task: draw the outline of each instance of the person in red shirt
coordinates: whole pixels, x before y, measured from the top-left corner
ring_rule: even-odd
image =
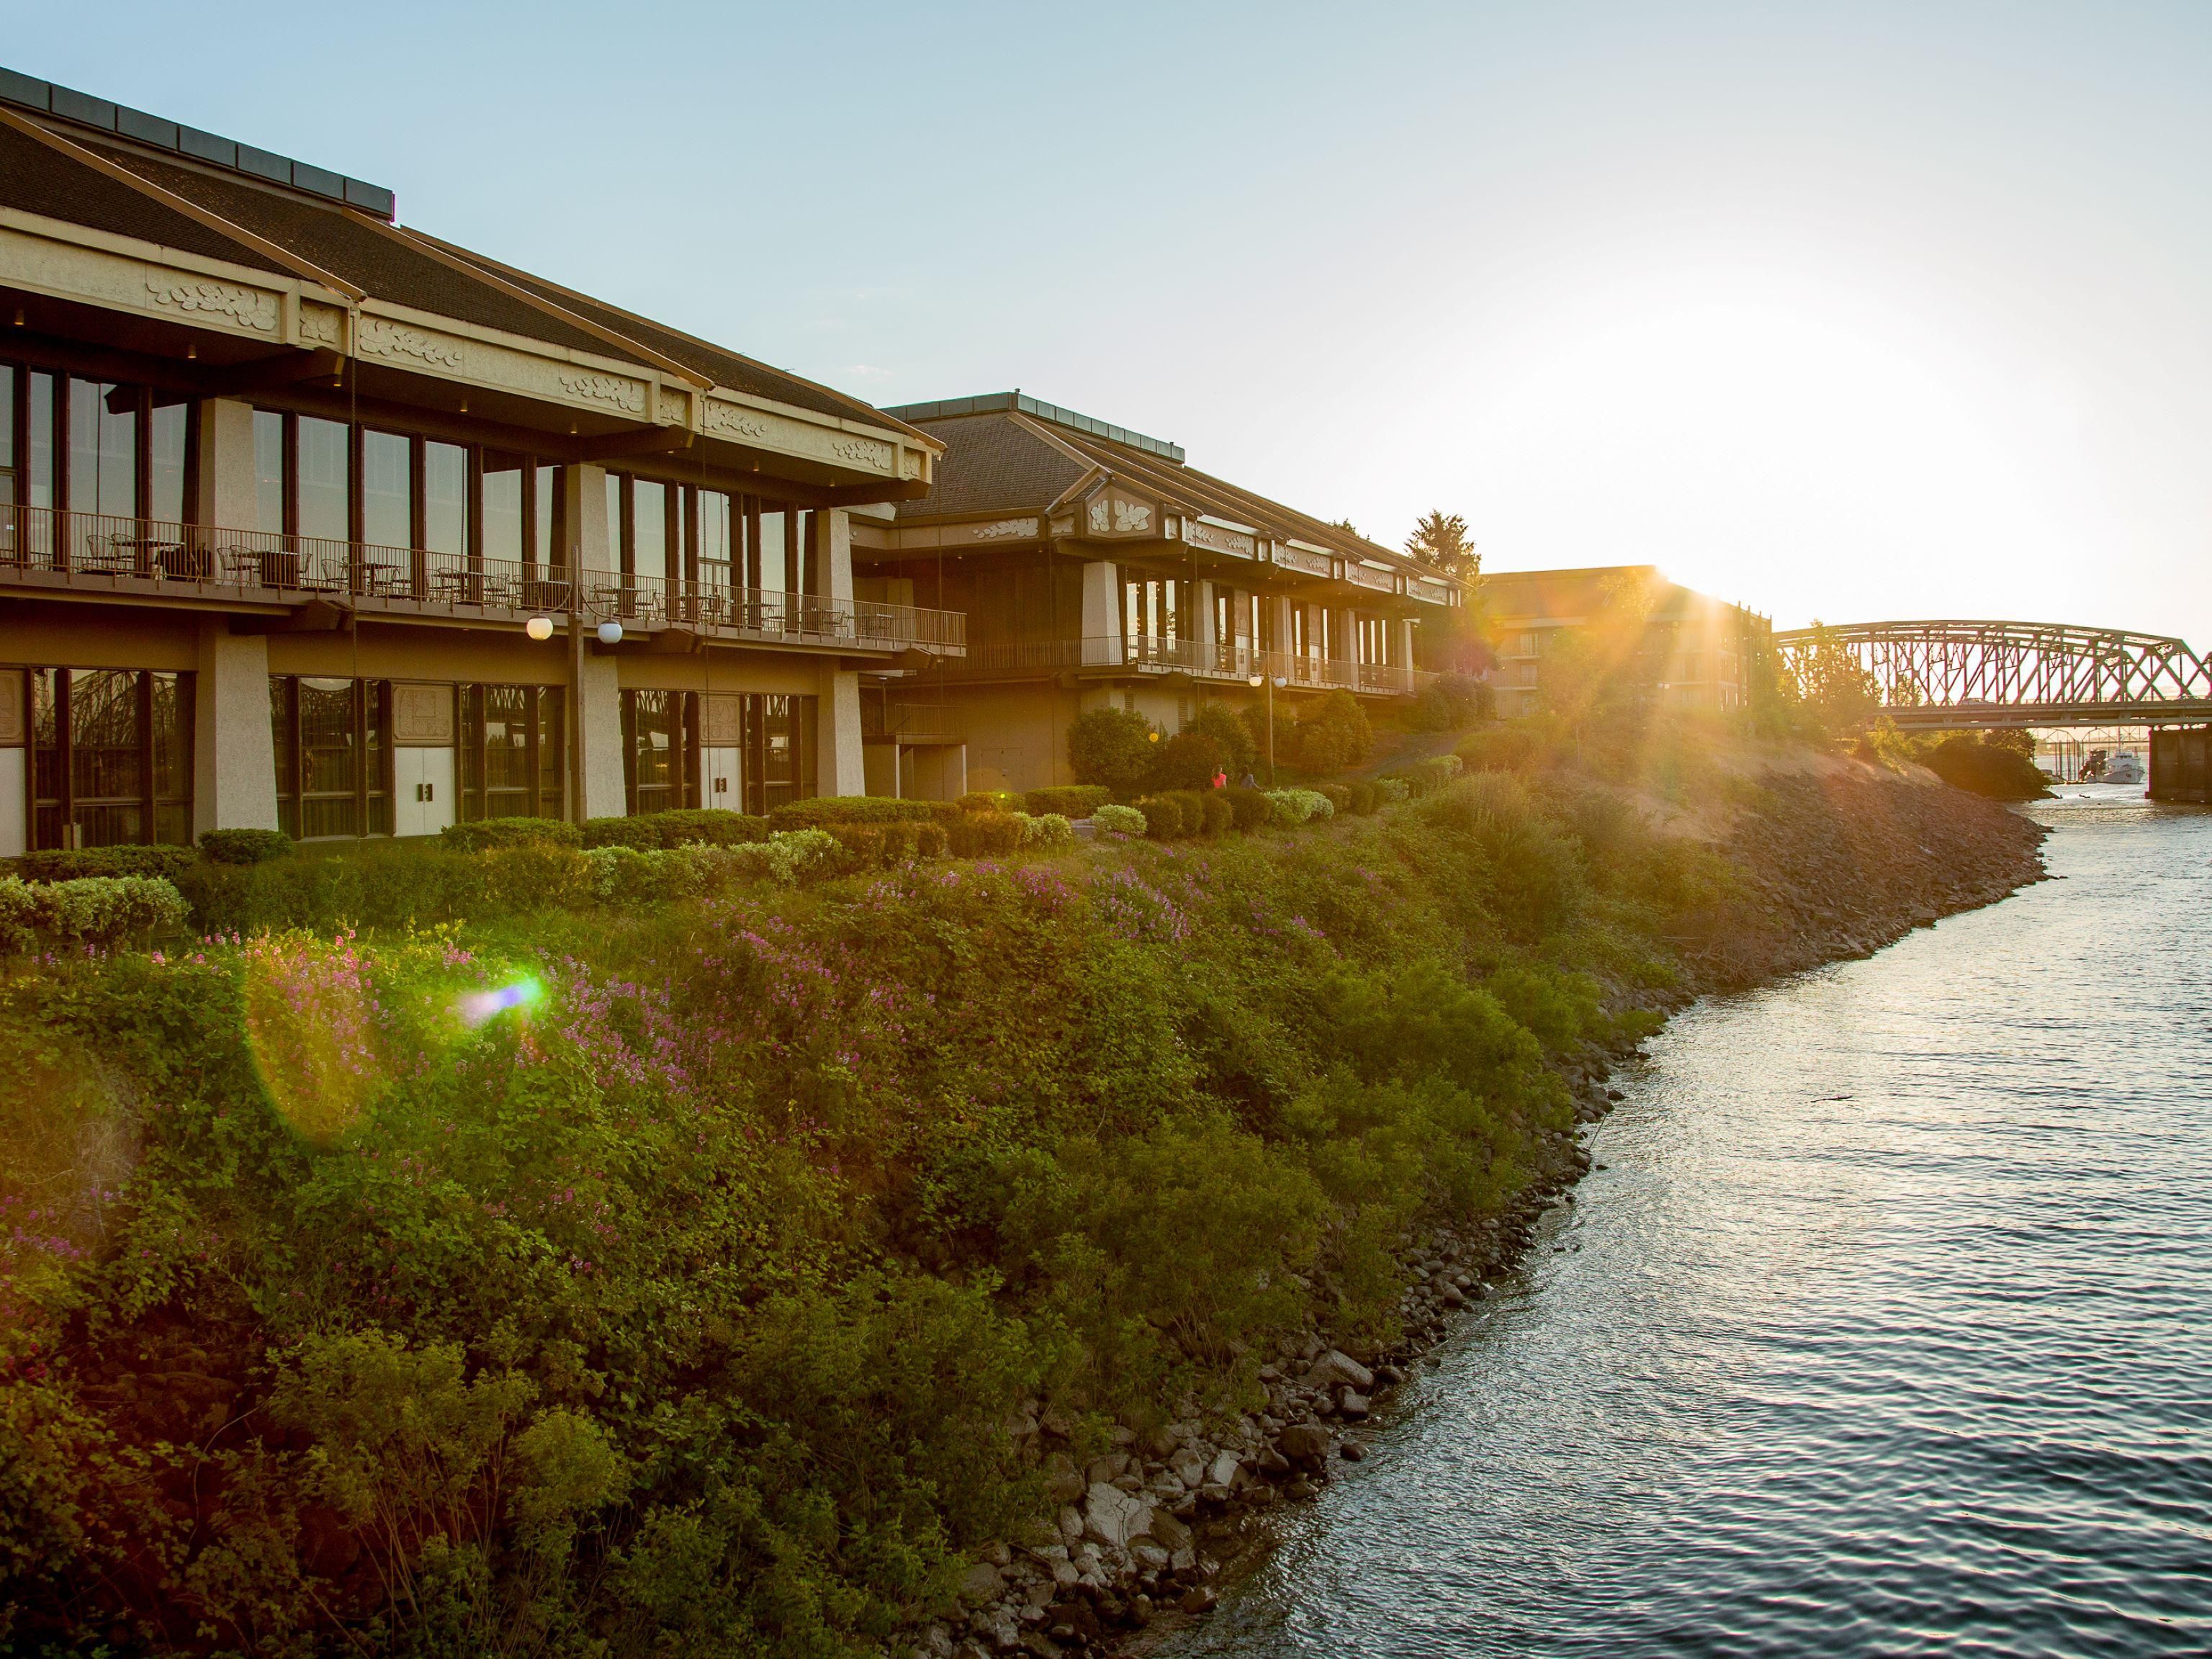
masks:
[[[1218,768],[1212,777],[1211,787],[1215,790],[1225,789],[1228,782],[1225,770]]]

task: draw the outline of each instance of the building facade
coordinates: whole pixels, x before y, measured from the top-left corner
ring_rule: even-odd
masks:
[[[1772,631],[1769,618],[1669,581],[1652,565],[1632,565],[1484,574],[1480,584],[1480,605],[1493,644],[1494,664],[1487,674],[1499,716],[1511,718],[1537,714],[1547,705],[1545,664],[1569,634],[1599,641],[1600,658],[1614,674],[1658,708],[1729,711],[1747,707],[1751,693],[1751,675],[1759,642]]]
[[[1133,708],[1172,732],[1207,698],[1243,705],[1267,694],[1296,699],[1340,689],[1366,699],[1409,696],[1429,678],[1413,665],[1422,619],[1441,620],[1461,595],[1407,556],[1189,467],[1180,447],[1012,392],[887,410],[945,447],[931,489],[853,522],[856,592],[876,602],[957,611],[968,617],[967,648],[885,684],[865,713],[870,793],[945,796],[966,788],[1026,788],[1069,781],[1066,729],[1081,711],[1106,703]]]
[[[764,810],[799,795],[864,793],[863,682],[963,650],[959,616],[854,592],[852,517],[929,492],[943,441],[856,401],[402,225],[390,191],[0,70],[0,850],[189,839],[214,827],[279,827],[301,838],[427,834],[458,819],[526,813],[575,818],[696,805]]]

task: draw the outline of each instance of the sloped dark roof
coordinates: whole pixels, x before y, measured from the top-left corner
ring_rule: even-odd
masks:
[[[23,132],[0,125],[0,205],[266,271],[277,269],[264,254],[226,237],[184,214],[42,144]]]
[[[219,167],[205,167],[74,128],[56,135],[385,301],[599,356],[648,367],[657,353],[717,385],[812,412],[884,429],[915,430],[864,402],[659,325],[453,245],[439,242],[439,250],[485,273],[483,279],[416,244],[416,236],[325,197]],[[267,255],[20,131],[0,125],[0,204],[259,270],[282,270]],[[502,289],[501,283],[526,290],[620,338],[612,340]]]
[[[1143,495],[1163,498],[1188,511],[1247,525],[1279,539],[1299,539],[1352,558],[1374,560],[1418,574],[1430,574],[1407,556],[1189,466],[1095,434],[1053,425],[1048,436],[1025,415],[995,411],[915,422],[921,429],[948,444],[930,495],[897,505],[902,521],[1042,511],[1095,464]]]

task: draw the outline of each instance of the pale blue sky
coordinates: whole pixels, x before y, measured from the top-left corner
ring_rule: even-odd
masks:
[[[2014,616],[2184,632],[2212,648],[2212,5],[1547,3],[1409,6],[388,6],[369,10],[24,6],[7,3],[7,64],[396,188],[404,219],[883,404],[1019,387],[1186,446],[1194,463],[1395,543],[1429,506],[1463,513],[1495,568],[1644,560],[1791,623],[1934,614]]]

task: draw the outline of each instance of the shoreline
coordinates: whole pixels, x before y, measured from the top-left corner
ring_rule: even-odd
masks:
[[[983,1659],[994,1654],[1137,1656],[1150,1652],[1217,1605],[1220,1585],[1244,1577],[1274,1543],[1265,1519],[1279,1504],[1311,1501],[1365,1456],[1363,1425],[1452,1331],[1459,1315],[1486,1300],[1523,1259],[1543,1214],[1565,1201],[1592,1163],[1581,1138],[1621,1097],[1607,1082],[1643,1038],[1560,1056],[1553,1064],[1576,1103],[1574,1126],[1555,1133],[1541,1171],[1498,1214],[1434,1229],[1407,1249],[1402,1337],[1388,1346],[1348,1352],[1322,1327],[1279,1348],[1260,1371],[1268,1407],[1221,1424],[1182,1418],[1146,1443],[1118,1427],[1115,1450],[1077,1471],[1053,1422],[1029,1424],[1057,1511],[1057,1539],[998,1545],[964,1581],[965,1626],[940,1619],[895,1642],[890,1650],[923,1659]],[[1719,844],[1744,881],[1736,905],[1716,915],[1706,936],[1682,940],[1685,983],[1619,1001],[1671,1017],[1705,997],[1753,988],[1835,962],[1862,958],[1945,916],[1985,907],[2047,878],[2039,847],[2049,829],[1992,801],[1844,761],[1795,777],[1762,777],[1763,798],[1734,816]]]

